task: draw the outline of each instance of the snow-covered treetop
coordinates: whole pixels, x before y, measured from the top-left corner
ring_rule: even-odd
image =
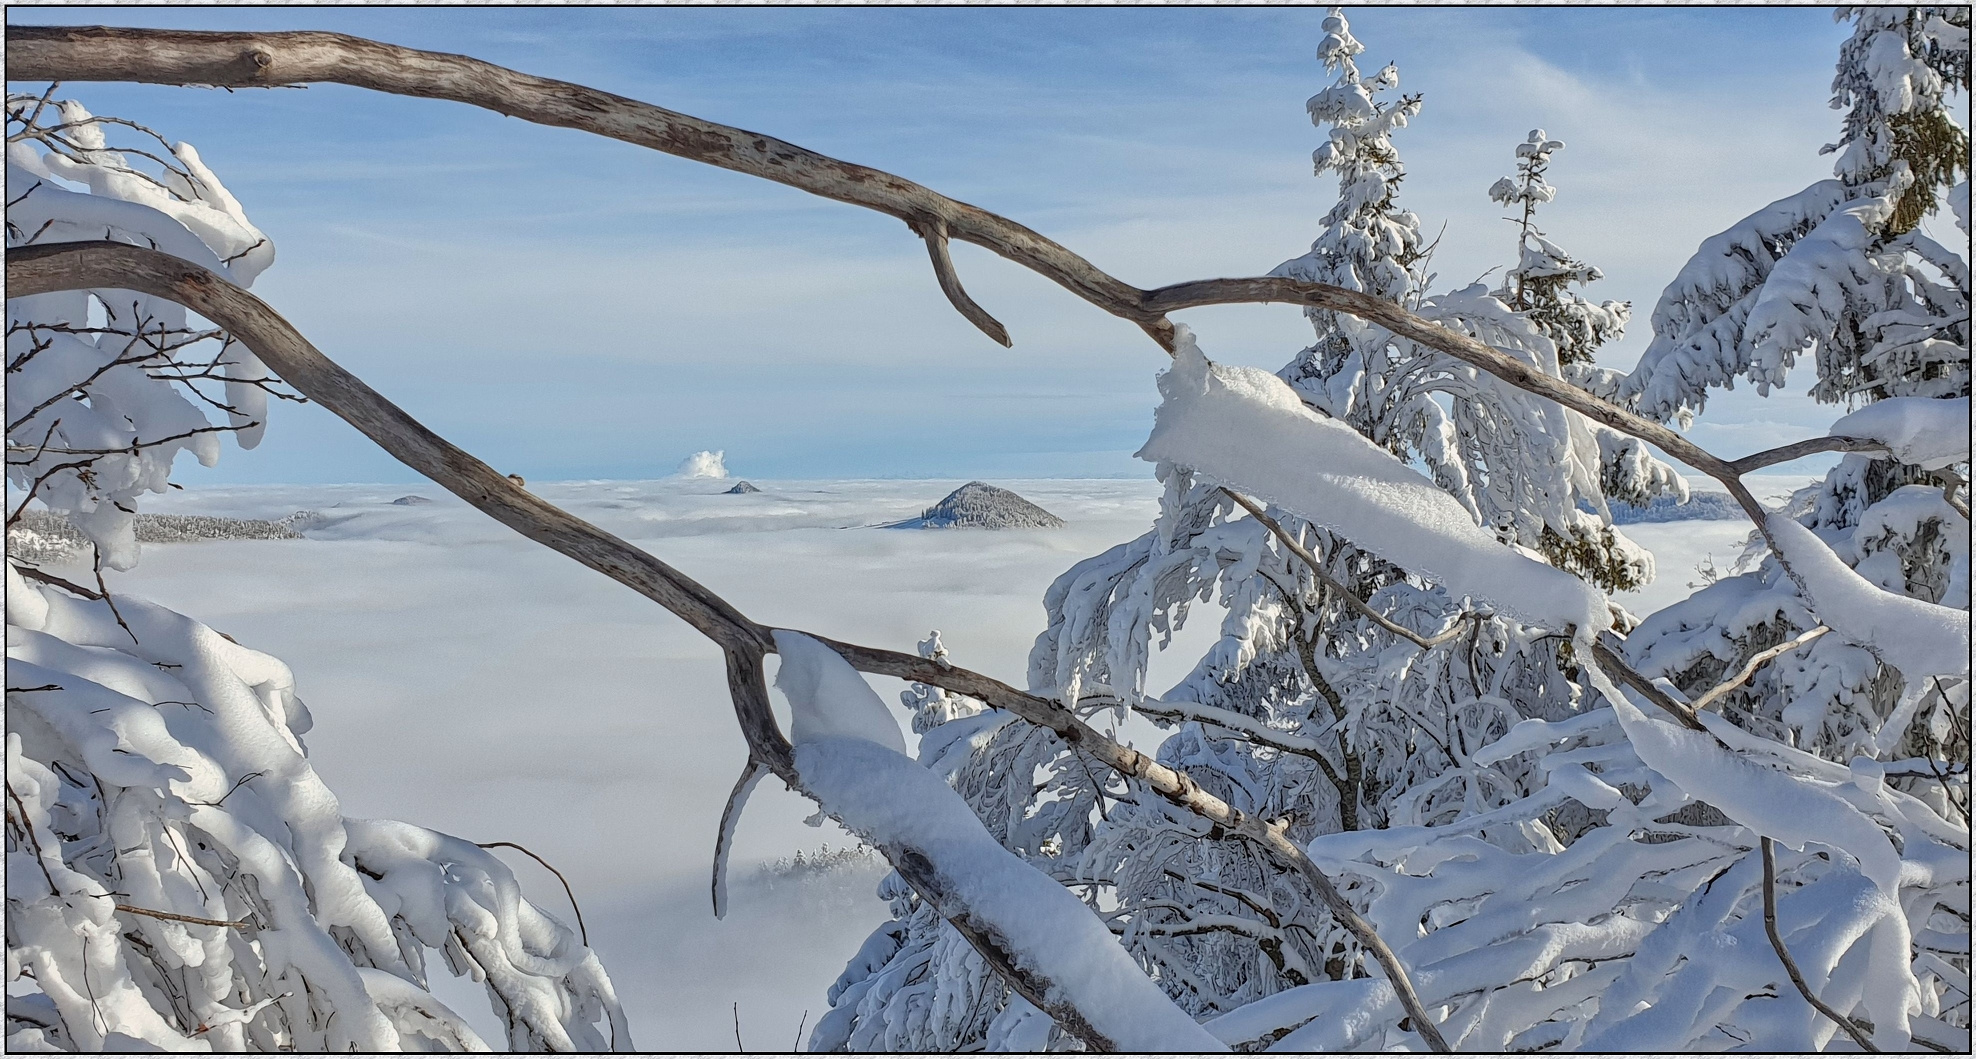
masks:
[[[1938,206],[1937,191],[1954,183],[1957,170],[1968,171],[1969,134],[1957,126],[1944,105],[1944,97],[1955,87],[1967,91],[1970,77],[1970,8],[1961,6],[1839,7],[1837,18],[1855,20],[1854,35],[1843,45],[1833,87],[1832,108],[1847,111],[1840,140],[1823,151],[1840,155],[1833,170],[1850,187],[1887,180],[1903,166],[1913,182],[1901,190],[1887,228],[1892,235],[1909,231]]]
[[[1653,313],[1655,339],[1618,393],[1652,416],[1685,421],[1704,407],[1709,391],[1747,377],[1762,393],[1779,384],[1798,355],[1813,350],[1819,372],[1812,396],[1829,401],[1966,394],[1969,386],[1969,293],[1967,260],[1917,231],[1921,219],[1938,208],[1942,190],[1957,209],[1959,177],[1968,173],[1970,140],[1946,102],[1950,92],[1969,88],[1969,9],[1965,7],[1841,7],[1840,18],[1856,21],[1853,35],[1841,48],[1831,105],[1846,112],[1839,141],[1823,150],[1838,153],[1834,177],[1765,207],[1705,242],[1665,291]]]
[[[1554,199],[1556,192],[1543,178],[1541,170],[1549,161],[1551,155],[1565,146],[1562,141],[1549,139],[1543,129],[1532,129],[1526,141],[1515,148],[1515,154],[1519,161],[1519,174],[1517,178],[1506,177],[1498,179],[1488,192],[1492,200],[1507,205],[1519,205],[1525,203],[1548,203]]]
[[[1566,145],[1539,128],[1530,131],[1525,141],[1516,146],[1517,171],[1514,176],[1500,178],[1488,189],[1490,200],[1521,211],[1509,220],[1519,225],[1518,261],[1506,274],[1500,297],[1511,306],[1528,312],[1532,321],[1556,344],[1560,365],[1591,364],[1596,348],[1621,335],[1630,316],[1630,303],[1608,301],[1598,306],[1566,290],[1570,284],[1588,284],[1604,277],[1600,269],[1576,259],[1549,238],[1534,224],[1536,207],[1554,200],[1558,191],[1545,178],[1552,156]]]
[[[1341,179],[1338,203],[1324,218],[1325,229],[1308,254],[1281,265],[1271,274],[1328,283],[1399,301],[1412,291],[1413,278],[1402,263],[1419,254],[1418,218],[1393,206],[1394,192],[1405,171],[1389,137],[1419,111],[1420,96],[1406,96],[1389,103],[1375,97],[1399,84],[1398,69],[1390,63],[1369,80],[1363,79],[1353,57],[1363,52],[1340,9],[1333,8],[1323,24],[1326,34],[1316,56],[1337,77],[1331,86],[1308,99],[1306,107],[1314,126],[1329,127],[1328,140],[1313,153],[1314,173],[1336,172]]]

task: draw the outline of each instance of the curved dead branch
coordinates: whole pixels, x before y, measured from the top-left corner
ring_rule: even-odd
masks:
[[[1698,713],[1752,678],[1756,670],[1771,660],[1805,645],[1831,631],[1830,627],[1822,624],[1790,640],[1753,655],[1735,675],[1694,699],[1690,705],[1692,710]]]
[[[702,585],[648,553],[535,497],[468,453],[450,444],[328,358],[263,301],[200,266],[146,247],[101,241],[39,245],[7,251],[7,289],[14,297],[97,287],[134,290],[179,303],[224,328],[299,392],[347,421],[401,461],[529,539],[550,547],[660,603],[723,648],[736,716],[753,760],[801,790],[790,748],[770,709],[763,672],[763,657],[775,649],[771,630],[752,621]],[[860,671],[905,678],[969,695],[1054,732],[1063,740],[1224,831],[1254,841],[1287,869],[1299,874],[1385,971],[1417,1032],[1437,1051],[1449,1050],[1423,1007],[1395,953],[1280,827],[1241,811],[1201,788],[1192,778],[1096,731],[1060,703],[1040,698],[982,674],[914,655],[818,637]],[[947,916],[1017,990],[1070,1031],[1089,1022],[1051,997],[1049,984],[1017,966],[990,929],[954,910],[930,861],[913,850],[882,849],[901,875]]]
[[[952,238],[979,245],[1040,273],[1095,304],[1133,307],[1141,291],[1110,276],[1061,245],[1017,223],[884,171],[835,159],[767,135],[730,127],[584,86],[533,76],[464,56],[411,49],[328,32],[210,32],[99,27],[6,27],[9,80],[118,81],[242,88],[335,82],[389,93],[462,102],[535,123],[580,130],[794,187],[807,192],[885,213],[913,226],[937,218]],[[1128,317],[1146,326],[1165,323],[1136,309]]]
[[[1000,345],[1009,348],[1012,344],[1007,328],[971,299],[962,286],[950,256],[948,232],[944,221],[934,218],[911,225],[925,242],[937,280],[943,292],[957,311]]]

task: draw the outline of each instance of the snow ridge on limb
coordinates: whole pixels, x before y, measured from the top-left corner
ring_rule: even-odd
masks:
[[[1787,516],[1773,514],[1766,520],[1771,539],[1787,553],[1786,558],[1809,597],[1814,613],[1844,639],[1869,649],[1913,683],[1935,676],[1967,678],[1970,674],[1971,612],[1931,603],[1877,587],[1849,567],[1811,531]]]
[[[1190,329],[1179,326],[1175,364],[1158,380],[1162,398],[1151,437],[1137,454],[1142,459],[1190,467],[1346,537],[1390,562],[1445,584],[1453,592],[1472,596],[1530,623],[1557,629],[1573,626],[1585,637],[1610,626],[1611,615],[1601,594],[1577,578],[1513,550],[1480,528],[1458,501],[1350,428],[1312,413],[1282,379],[1262,370],[1211,363],[1202,353]]]
[[[808,635],[780,628],[772,632],[781,662],[775,683],[792,704],[791,742],[798,745],[824,738],[843,737],[867,740],[904,756],[906,749],[898,724],[877,694],[835,651]]]
[[[835,652],[811,638],[778,629],[776,636],[788,679],[777,677],[796,717],[858,719],[859,735],[850,723],[814,727],[794,740],[793,761],[804,788],[827,813],[903,867],[918,861],[920,873],[937,877],[940,892],[926,895],[950,921],[970,921],[992,937],[1015,964],[1049,983],[1046,1001],[1059,999],[1119,1051],[1220,1051],[1226,1048],[1165,997],[1082,900],[994,840],[970,807],[943,779],[904,755],[896,725],[884,714],[890,733],[879,730],[870,708],[884,709],[862,677]]]
[[[793,760],[806,788],[831,816],[897,861],[921,858],[944,886],[935,903],[947,918],[970,918],[996,935],[1016,964],[1050,981],[1052,994],[1086,1016],[1093,1028],[1120,1051],[1224,1052],[1227,1048],[1178,1008],[1128,955],[1093,912],[1068,890],[997,843],[961,798],[936,775],[907,758],[865,739],[831,736],[796,745]]]
[[[1897,397],[1880,400],[1838,419],[1829,430],[1829,436],[1865,438],[1883,443],[1897,460],[1933,471],[1971,459],[1971,405],[1969,396],[1952,399]]]

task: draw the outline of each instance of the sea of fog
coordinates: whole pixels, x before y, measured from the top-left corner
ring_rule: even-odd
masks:
[[[724,922],[712,919],[707,881],[717,820],[746,753],[730,712],[718,651],[656,604],[514,533],[433,486],[206,486],[147,501],[146,511],[270,519],[313,510],[302,540],[147,544],[135,570],[109,576],[113,591],[155,599],[288,662],[316,722],[306,739],[315,765],[350,816],[399,818],[477,841],[517,841],[558,866],[575,890],[591,942],[612,975],[641,1048],[682,1051],[731,1051],[738,1026],[747,1049],[784,1051],[826,1010],[825,991],[886,909],[871,893],[881,873],[873,861],[830,872],[775,872],[775,863],[853,844],[835,825],[806,825],[814,807],[771,781],[759,788],[740,827],[734,865],[735,907]],[[1160,491],[1152,480],[997,481],[1067,521],[1061,530],[884,529],[942,499],[959,481],[756,481],[761,493],[728,496],[729,480],[533,483],[536,494],[639,545],[720,593],[757,621],[905,651],[938,628],[957,663],[1022,685],[1046,586],[1071,563],[1146,531]],[[1658,582],[1621,600],[1639,615],[1687,594],[1705,557],[1726,571],[1740,553],[1748,525],[1734,520],[1628,524],[1623,531],[1657,554]],[[1198,605],[1190,623],[1154,662],[1148,686],[1160,691],[1182,676],[1214,636],[1220,613]],[[522,856],[508,856],[534,902],[561,916],[569,903],[553,878]],[[438,986],[491,1039],[501,1039],[473,986]],[[1133,722],[1118,735],[1150,751],[1159,731]],[[882,696],[896,705],[900,682],[875,678]],[[1774,499],[1801,478],[1758,490]]]

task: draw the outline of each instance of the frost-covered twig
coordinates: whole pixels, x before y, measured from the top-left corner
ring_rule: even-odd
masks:
[[[1762,880],[1763,918],[1766,934],[1773,949],[1783,964],[1795,988],[1810,1005],[1842,1028],[1864,1051],[1877,1053],[1882,1051],[1857,1024],[1819,999],[1806,982],[1802,973],[1779,933],[1776,918],[1776,886],[1773,844],[1769,837],[1762,837],[1760,841],[1763,876]]]

